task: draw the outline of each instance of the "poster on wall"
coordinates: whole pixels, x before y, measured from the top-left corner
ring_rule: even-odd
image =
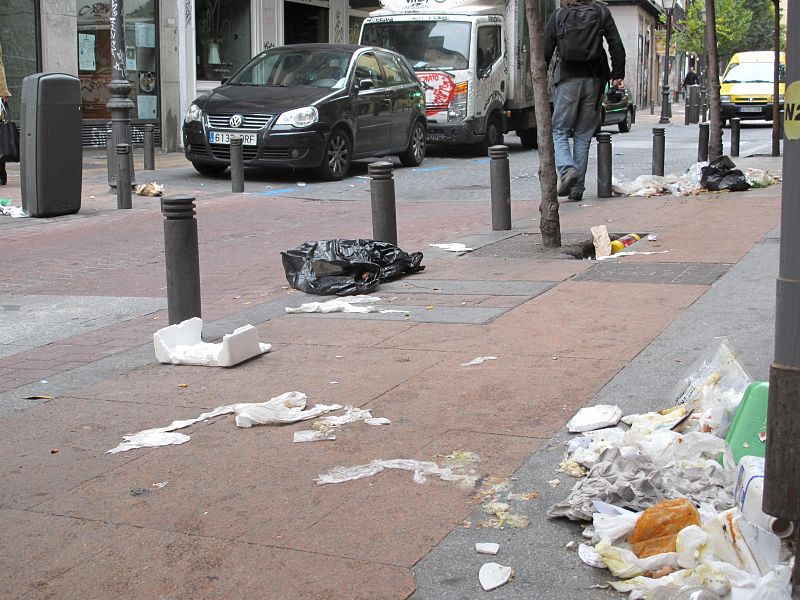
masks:
[[[155,25],[151,23],[135,23],[135,34],[136,46],[151,48],[155,48]]]
[[[148,119],[152,120],[157,118],[157,96],[152,96],[138,95],[137,97],[138,119]]]
[[[95,34],[90,34],[78,33],[79,59],[79,70],[86,71],[96,71],[95,40]]]
[[[126,70],[130,72],[136,71],[137,69],[136,48],[133,46],[126,46]]]

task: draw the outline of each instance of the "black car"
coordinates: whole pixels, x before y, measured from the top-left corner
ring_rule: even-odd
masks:
[[[223,173],[230,163],[230,138],[243,137],[244,166],[315,168],[323,179],[338,180],[345,176],[353,159],[397,154],[404,166],[418,166],[425,157],[426,122],[424,88],[405,59],[399,54],[379,48],[350,45],[320,44],[301,44],[272,48],[257,55],[220,86],[195,100],[186,113],[183,129],[184,153],[198,172],[211,175]]]

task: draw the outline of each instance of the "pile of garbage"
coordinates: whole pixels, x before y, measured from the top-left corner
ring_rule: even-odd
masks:
[[[794,551],[790,540],[795,524],[767,515],[761,511],[766,433],[767,382],[753,382],[723,339],[699,359],[673,391],[674,405],[662,411],[624,416],[617,406],[601,405],[581,409],[568,424],[569,431],[581,434],[571,440],[559,470],[579,478],[566,499],[550,507],[547,515],[592,523],[583,532],[590,542],[579,546],[578,555],[586,563],[597,568],[606,568],[619,579],[607,584],[633,599],[694,598],[745,600],[791,598],[790,581]],[[691,595],[692,590],[702,591],[702,596]]]
[[[753,188],[762,188],[779,183],[781,178],[761,169],[749,168],[744,171],[738,169],[728,156],[723,156],[712,162],[698,162],[690,166],[681,176],[669,175],[665,176],[649,175],[642,175],[631,181],[623,181],[612,177],[612,191],[615,195],[647,197],[663,195],[685,196],[720,191],[743,191]]]

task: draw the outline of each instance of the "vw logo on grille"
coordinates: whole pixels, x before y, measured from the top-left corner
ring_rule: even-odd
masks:
[[[232,127],[236,128],[241,127],[242,123],[243,123],[243,119],[242,115],[236,114],[232,116],[231,116],[229,120],[229,125]]]

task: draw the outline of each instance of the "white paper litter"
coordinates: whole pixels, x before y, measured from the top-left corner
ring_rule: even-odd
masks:
[[[474,482],[478,476],[471,474],[456,473],[449,467],[439,467],[436,463],[407,459],[391,459],[387,460],[377,459],[365,465],[359,465],[348,467],[336,466],[327,473],[321,475],[315,480],[318,485],[322,485],[346,482],[372,476],[386,469],[394,469],[414,471],[414,481],[418,483],[424,483],[427,476],[436,476],[446,481],[453,481]]]
[[[500,547],[498,543],[476,543],[475,546],[476,552],[480,554],[496,555],[499,551],[499,547]]]
[[[135,187],[135,192],[137,195],[155,197],[162,196],[164,190],[164,186],[159,184],[155,182],[140,184]]]
[[[315,418],[325,413],[340,409],[342,405],[317,405],[305,411],[307,396],[301,392],[288,392],[262,403],[243,403],[220,406],[193,419],[176,420],[166,427],[150,429],[122,437],[125,441],[107,452],[112,454],[145,447],[157,447],[173,444],[182,444],[189,441],[190,436],[171,432],[222,415],[236,413],[235,425],[245,428],[261,424],[286,424]]]
[[[490,360],[495,360],[498,358],[495,356],[479,356],[466,363],[461,363],[461,366],[467,366],[478,365]]]
[[[609,256],[597,257],[597,260],[603,260],[614,259],[625,256],[642,255],[651,255],[669,253],[668,249],[663,251],[621,251]]]
[[[432,247],[436,247],[447,251],[456,252],[466,252],[474,250],[468,247],[461,243],[439,243],[437,244],[428,244]]]
[[[609,256],[611,253],[611,244],[609,234],[605,225],[591,227],[591,230],[596,257]]]
[[[285,307],[285,311],[290,314],[297,313],[321,313],[325,314],[337,312],[358,313],[367,313],[376,312],[380,309],[373,304],[381,301],[381,297],[364,295],[357,295],[345,298],[335,299],[323,302],[315,302],[305,303],[298,307]],[[356,306],[360,304],[370,304],[370,306]]]
[[[154,333],[153,338],[156,357],[161,364],[169,364],[229,367],[269,351],[271,344],[260,343],[256,329],[250,324],[236,329],[233,333],[224,335],[221,343],[204,343],[201,338],[203,325],[202,319],[195,317],[161,329]]]
[[[486,563],[480,568],[479,575],[479,580],[482,587],[486,592],[497,588],[507,583],[513,574],[513,568],[506,566],[491,562],[493,563]]]
[[[591,547],[582,543],[578,547],[578,555],[584,563],[596,568],[607,568],[606,564],[603,561],[601,556]]]
[[[336,439],[335,435],[328,431],[320,430],[303,430],[294,432],[293,437],[293,442],[298,443],[304,442],[325,441],[331,441]]]
[[[14,218],[25,218],[30,217],[30,214],[25,211],[21,206],[0,206],[0,214]]]
[[[569,432],[575,433],[591,431],[616,425],[622,417],[622,411],[618,406],[601,404],[594,406],[581,408],[570,420],[567,424]]]

